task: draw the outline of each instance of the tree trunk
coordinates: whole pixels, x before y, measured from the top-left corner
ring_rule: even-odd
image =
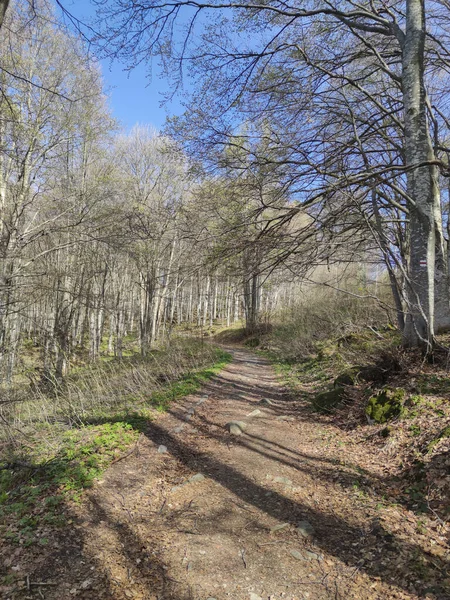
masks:
[[[412,201],[410,209],[410,255],[408,279],[406,283],[407,295],[407,311],[403,339],[404,346],[419,346],[429,350],[433,344],[435,329],[435,275],[436,243],[440,244],[440,232],[435,229],[440,226],[436,221],[436,215],[440,207],[440,201],[436,165],[413,166],[435,160],[427,119],[424,74],[425,15],[424,0],[406,0],[406,26],[402,62],[404,117],[406,166],[411,168],[407,174],[407,191]]]

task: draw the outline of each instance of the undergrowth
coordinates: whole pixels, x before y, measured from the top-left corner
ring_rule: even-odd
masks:
[[[83,402],[77,407],[71,402],[72,418],[68,420],[37,422],[33,419],[23,423],[26,428],[26,436],[11,439],[11,428],[2,446],[2,463],[0,470],[0,520],[5,538],[20,545],[47,544],[46,529],[64,524],[64,505],[67,500],[78,502],[83,490],[91,486],[110,464],[118,459],[138,442],[140,434],[157,414],[167,409],[171,402],[193,393],[222,369],[231,359],[231,355],[220,349],[190,341],[182,341],[178,348],[178,366],[164,370],[165,380],[152,388],[140,389],[139,382],[143,387],[151,380],[141,374],[147,370],[153,373],[152,380],[156,381],[155,364],[159,373],[169,357],[173,357],[173,348],[159,353],[157,362],[153,358],[139,362],[141,375],[134,383],[134,395],[132,399],[123,390],[130,387],[125,383],[136,374],[136,363],[128,367],[121,363],[114,378],[116,393],[109,403],[98,402],[89,408]],[[64,416],[64,390],[57,399],[60,405],[59,414]],[[98,387],[91,382],[90,394]],[[75,407],[79,411],[74,418]]]
[[[311,418],[323,421],[349,435],[352,440],[369,446],[383,464],[391,454],[392,482],[391,490],[395,495],[395,500],[420,513],[425,512],[437,515],[444,521],[450,519],[448,463],[450,444],[450,431],[449,378],[446,360],[432,364],[423,361],[420,353],[403,350],[400,346],[400,333],[388,325],[364,326],[360,325],[350,332],[306,344],[302,354],[298,351],[293,355],[289,339],[295,335],[295,329],[278,331],[276,326],[271,334],[261,337],[260,349],[270,360],[294,399],[301,401],[315,415]],[[385,402],[387,398],[400,399],[397,407],[386,406],[381,419],[376,423],[375,418],[380,411],[380,405],[374,409],[376,401]],[[319,406],[319,400],[330,400],[328,407]],[[340,397],[334,398],[336,391]]]

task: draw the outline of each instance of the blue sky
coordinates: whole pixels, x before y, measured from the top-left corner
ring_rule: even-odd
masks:
[[[145,65],[141,65],[129,72],[125,70],[125,65],[116,61],[112,63],[108,60],[102,60],[101,62],[106,91],[110,99],[110,105],[114,115],[127,131],[136,123],[151,124],[160,130],[168,114],[181,114],[182,108],[179,101],[175,100],[163,107],[160,106],[162,99],[161,93],[167,92],[167,86],[164,81],[159,78],[156,72],[156,60],[153,66],[154,74],[150,80],[147,76],[147,71]],[[63,5],[77,18],[82,19],[95,14],[95,10],[89,0],[66,0]]]

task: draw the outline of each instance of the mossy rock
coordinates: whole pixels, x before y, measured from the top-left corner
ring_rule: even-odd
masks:
[[[362,367],[353,367],[343,372],[338,375],[334,381],[334,387],[353,386],[358,383],[358,377]]]
[[[322,412],[328,412],[330,411],[341,403],[344,397],[345,393],[345,389],[342,387],[336,387],[329,391],[320,393],[316,395],[312,402],[316,409]]]
[[[406,395],[405,389],[400,388],[393,389],[384,389],[369,399],[366,411],[367,416],[376,423],[385,423],[394,418],[401,416],[403,412],[403,407]]]
[[[387,378],[387,374],[383,369],[378,366],[363,366],[359,365],[348,369],[338,375],[334,382],[334,387],[353,386],[357,384],[361,381],[368,382],[375,382],[384,383]]]

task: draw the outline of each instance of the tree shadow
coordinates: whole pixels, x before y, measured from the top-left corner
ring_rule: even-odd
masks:
[[[266,495],[267,489],[256,483],[231,466],[210,455],[181,442],[157,423],[150,423],[144,434],[156,445],[164,444],[175,458],[190,469],[201,472],[215,481],[244,501],[280,521],[294,524],[305,519],[313,523],[316,530],[315,544],[324,551],[372,576],[409,591],[419,589],[423,592],[432,592],[444,600],[449,590],[446,586],[445,577],[449,566],[447,561],[424,551],[419,545],[404,540],[386,530],[378,521],[358,527],[333,514],[329,514],[294,501],[280,493],[272,491],[271,496]]]

